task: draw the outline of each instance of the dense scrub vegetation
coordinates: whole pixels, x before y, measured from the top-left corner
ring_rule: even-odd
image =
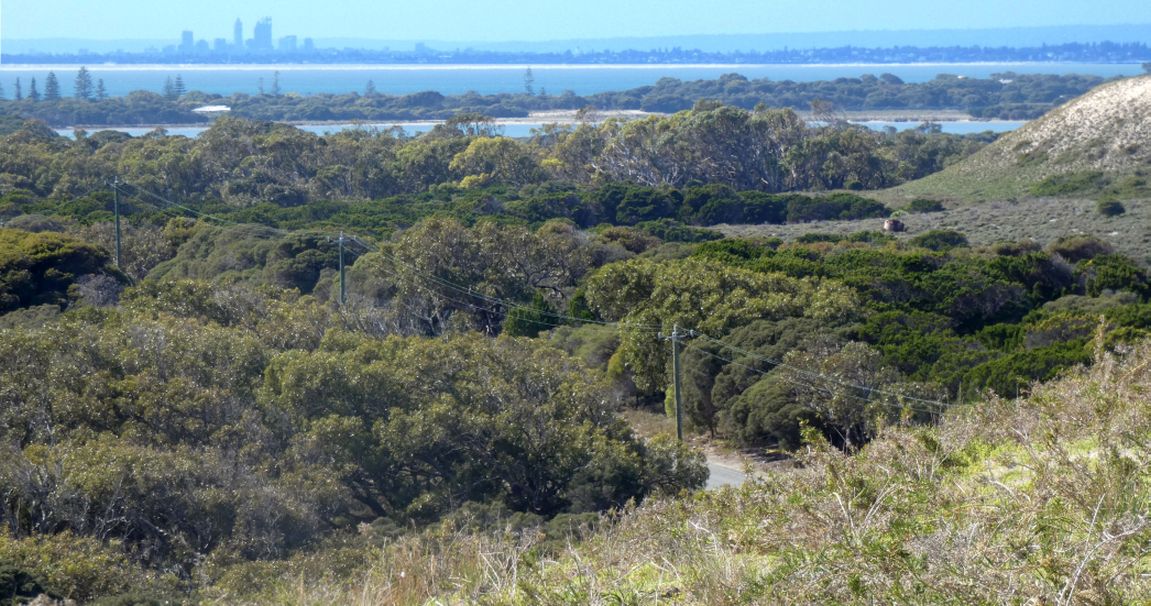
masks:
[[[36,233],[20,230],[0,229],[0,314],[17,309],[40,305],[64,305],[71,290],[106,282],[115,283],[120,273],[106,268],[110,256],[104,250],[75,238],[52,232]]]
[[[1125,351],[1151,333],[1151,278],[1145,268],[1091,237],[972,248],[964,233],[938,229],[900,240],[872,230],[850,236],[810,233],[796,241],[720,239],[704,226],[741,221],[776,223],[887,217],[891,210],[842,186],[875,187],[963,154],[967,139],[805,126],[790,112],[704,106],[668,117],[546,130],[527,143],[495,136],[486,120],[464,115],[418,139],[361,130],[320,138],[283,125],[223,119],[198,139],[101,133],[67,140],[32,122],[3,138],[0,153],[0,483],[0,592],[20,598],[40,593],[83,600],[288,600],[296,579],[365,577],[388,603],[472,590],[513,602],[608,601],[596,575],[560,570],[579,559],[563,549],[575,536],[627,541],[654,531],[636,554],[705,532],[719,536],[713,552],[740,560],[712,581],[625,576],[617,598],[652,587],[711,602],[726,587],[754,600],[795,596],[794,575],[851,577],[819,595],[831,601],[937,592],[968,596],[942,581],[908,585],[908,574],[936,580],[970,565],[961,555],[937,565],[925,557],[960,539],[940,516],[963,509],[958,494],[983,489],[962,479],[997,464],[1001,446],[1045,483],[1056,481],[1005,428],[1035,428],[1002,404],[974,411],[1010,421],[981,439],[959,409],[991,392],[1014,398],[1074,367]],[[1106,567],[1135,557],[1124,540],[1079,552],[1090,536],[1142,536],[1130,503],[1116,496],[1134,465],[1119,428],[1145,422],[1094,391],[1089,404],[1068,403],[1069,418],[1115,414],[1112,432],[1083,447],[1116,484],[1092,484],[1081,492],[1098,501],[1069,504],[1037,488],[1033,499],[1068,527],[1051,529],[1049,560],[991,533],[978,560],[1019,582],[973,577],[1004,595],[1047,595],[1058,578],[1060,595],[1089,590],[1102,601],[1142,582]],[[759,449],[806,449],[805,471],[757,483],[735,499],[658,501],[702,485],[703,455],[671,440],[639,438],[615,414],[624,406],[661,411],[674,397],[664,334],[687,329],[682,390],[689,430]],[[794,520],[801,531],[789,546],[762,537],[763,520]],[[483,574],[461,569],[477,544],[507,556]],[[345,602],[344,587],[322,583],[294,599]],[[1061,421],[1044,432],[1087,441],[1084,424]],[[119,267],[114,268],[112,207],[124,213]],[[1135,391],[1144,364],[1105,384]],[[435,567],[418,583],[393,565]],[[1078,555],[1118,550],[1097,568]],[[992,473],[1009,494],[1034,487],[1014,484]],[[923,199],[910,210],[936,212],[940,205]],[[528,572],[525,583],[503,582],[520,567]],[[970,432],[950,435],[947,424],[967,422]],[[1094,506],[1100,527],[1079,521]],[[464,580],[452,589],[436,569]],[[638,504],[661,522],[630,514]],[[434,542],[459,539],[462,552]]]
[[[84,600],[129,588],[171,591],[186,585],[193,571],[246,560],[277,558],[365,522],[396,529],[433,521],[469,502],[536,516],[603,510],[658,492],[698,486],[707,475],[698,458],[670,442],[639,442],[615,415],[609,388],[564,353],[540,341],[461,334],[444,339],[375,338],[357,329],[357,319],[292,293],[179,281],[130,289],[118,308],[77,307],[66,315],[10,312],[0,340],[4,370],[0,383],[0,429],[5,451],[0,468],[5,537],[0,544],[0,560],[35,579],[51,594]],[[76,567],[97,566],[101,557],[123,566],[95,578],[53,579],[51,568],[73,559]],[[84,537],[74,545],[59,544],[38,558],[29,557],[49,539],[64,536]]]
[[[1101,77],[1078,75],[1035,75],[1006,72],[984,79],[942,74],[924,83],[906,83],[892,73],[814,82],[751,80],[734,72],[713,80],[685,81],[664,77],[652,85],[622,91],[580,96],[567,90],[557,95],[525,93],[443,95],[433,91],[394,96],[367,90],[362,94],[236,94],[228,96],[181,91],[170,86],[159,92],[137,91],[123,97],[99,98],[90,90],[87,97],[42,99],[0,100],[0,115],[39,119],[61,128],[73,125],[192,124],[206,121],[191,109],[208,104],[228,105],[238,117],[258,120],[301,121],[417,120],[447,119],[459,113],[476,112],[496,117],[522,117],[533,111],[598,109],[603,110],[642,110],[659,113],[673,113],[692,108],[698,101],[709,100],[749,110],[759,106],[806,111],[818,107],[833,111],[920,110],[952,109],[965,111],[976,117],[1019,120],[1032,119],[1104,82]]]
[[[87,276],[108,278],[86,290],[46,281],[0,320],[2,433],[7,454],[0,465],[5,536],[0,557],[28,585],[57,596],[158,595],[270,588],[257,564],[292,569],[311,558],[327,567],[339,553],[369,553],[390,537],[512,520],[513,526],[559,539],[580,525],[572,515],[617,509],[633,501],[697,486],[706,476],[700,456],[670,442],[638,440],[614,413],[620,405],[659,407],[670,392],[665,343],[654,334],[677,325],[696,331],[684,355],[684,397],[690,426],[740,443],[788,449],[819,439],[854,452],[893,424],[937,420],[951,404],[981,397],[987,387],[1010,396],[1106,350],[1146,337],[1151,329],[1151,281],[1144,270],[1096,240],[1068,240],[1041,251],[1025,244],[978,251],[959,245],[936,250],[874,236],[790,244],[730,240],[674,246],[618,227],[589,233],[558,219],[534,228],[483,220],[470,227],[450,218],[430,218],[379,244],[349,240],[347,303],[337,307],[337,243],[318,236],[243,225],[219,226],[173,218],[150,242],[168,254],[127,290],[98,248]],[[3,240],[75,249],[73,237],[56,232],[6,229]],[[25,226],[91,233],[92,227],[44,217],[24,219]],[[57,254],[55,265],[69,268],[73,258]]]
[[[741,488],[699,493],[688,499],[656,501],[572,531],[573,541],[557,546],[554,532],[520,528],[510,521],[483,529],[458,521],[364,552],[348,587],[324,579],[335,558],[298,558],[279,567],[279,579],[254,585],[231,584],[220,589],[269,601],[423,604],[428,601],[497,604],[690,604],[775,603],[802,604],[922,603],[926,604],[1081,603],[1145,603],[1151,596],[1146,570],[1149,540],[1146,437],[1151,428],[1145,396],[1151,388],[1151,354],[1145,345],[1118,358],[1102,355],[1093,369],[1036,389],[1028,399],[994,399],[950,411],[937,426],[890,425],[862,451],[848,455],[810,433],[793,467],[771,470]]]
[[[570,352],[607,337],[597,325],[581,326],[581,319],[621,323],[620,339],[589,361],[630,388],[637,401],[659,402],[666,392],[666,360],[652,332],[678,325],[695,329],[702,337],[686,351],[692,373],[685,382],[691,424],[748,444],[795,444],[804,417],[841,443],[867,441],[874,401],[906,404],[923,419],[938,413],[945,401],[972,398],[988,388],[1009,396],[1089,358],[1087,339],[1102,320],[1112,343],[1133,340],[1146,333],[1151,282],[1145,270],[1095,239],[1066,240],[1044,251],[1027,245],[973,251],[957,232],[928,232],[897,246],[889,236],[813,237],[791,244],[722,240],[689,247],[662,246],[652,234],[619,226],[584,232],[569,221],[551,220],[533,228],[484,219],[471,226],[447,217],[425,219],[378,246],[358,239],[346,242],[343,261],[349,266],[345,296],[350,308],[361,310],[363,325],[382,334],[437,336],[463,331],[533,335],[560,324]],[[333,232],[293,233],[248,225],[216,226],[173,219],[162,228],[142,226],[135,233],[153,231],[149,251],[169,250],[168,258],[151,258],[140,276],[149,285],[187,279],[292,289],[327,302],[337,300],[338,237]],[[817,376],[852,376],[841,393],[805,393],[793,368],[819,368]],[[115,302],[119,283],[108,280],[73,297]],[[810,415],[829,397],[842,399],[841,407]],[[126,253],[130,265],[138,253],[130,245]]]
[[[531,222],[562,215],[588,226],[600,222],[629,224],[668,217],[694,223],[808,221],[836,213],[852,217],[875,212],[857,204],[853,209],[808,212],[790,206],[790,198],[768,198],[735,192],[783,193],[800,190],[867,189],[885,187],[930,174],[976,151],[987,139],[918,131],[878,133],[859,127],[809,127],[788,110],[753,112],[727,107],[704,107],[670,116],[542,129],[530,142],[496,136],[494,125],[484,116],[462,115],[422,136],[410,139],[391,131],[352,130],[322,137],[284,125],[222,118],[196,140],[158,133],[136,138],[109,130],[69,140],[31,121],[3,138],[0,147],[0,184],[6,197],[7,215],[21,199],[51,199],[72,205],[71,214],[105,210],[105,202],[92,196],[116,179],[179,204],[222,204],[229,212],[264,204],[309,214],[299,218],[313,220],[334,207],[317,204],[387,199],[394,196],[436,196],[436,192],[501,186],[518,195],[487,201],[472,195],[472,204],[482,201],[495,211],[504,200],[527,199],[509,208]],[[624,191],[587,201],[582,189],[620,183],[663,189],[698,188],[693,192],[652,192],[639,199]],[[400,205],[399,217],[422,201],[401,200],[399,204],[363,204],[373,212]]]

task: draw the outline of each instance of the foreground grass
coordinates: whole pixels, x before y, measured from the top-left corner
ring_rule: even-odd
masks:
[[[289,567],[256,595],[222,591],[220,600],[312,604],[739,604],[762,603],[1100,604],[1147,603],[1151,595],[1151,346],[1119,356],[1101,355],[1093,368],[1037,388],[1030,397],[1016,401],[998,399],[952,411],[935,427],[890,427],[859,453],[847,456],[814,437],[799,455],[799,469],[773,472],[744,487],[649,503],[601,520],[597,529],[573,526],[565,541],[540,529],[518,530],[509,522],[502,530],[468,531],[453,523],[360,552],[363,564],[343,578],[308,573],[309,566]]]

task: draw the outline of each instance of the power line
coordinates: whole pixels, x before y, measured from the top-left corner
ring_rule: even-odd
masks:
[[[121,184],[128,185],[139,194],[143,194],[167,206],[177,208],[195,215],[200,218],[213,221],[225,225],[239,226],[241,223],[199,211],[193,208],[180,204],[160,195],[133,184],[117,181],[111,185],[119,193]],[[463,294],[489,301],[490,303],[504,305],[509,308],[515,305],[499,299],[488,297],[469,288],[432,276],[425,275],[425,277],[432,279]],[[338,237],[341,245],[345,242],[354,242],[360,246],[366,251],[372,251],[381,253],[399,263],[403,262],[352,235],[341,233]],[[496,309],[480,307],[473,304],[442,296],[440,297],[454,303],[492,314],[498,313]],[[263,226],[275,233],[289,236],[292,232],[269,226]],[[412,269],[418,272],[413,266]]]
[[[469,287],[438,276],[430,274],[386,251],[362,240],[353,234],[344,233],[340,236],[344,241],[356,243],[367,251],[376,252],[393,262],[406,268],[417,276],[464,295],[482,300],[510,311],[517,309],[528,311],[537,311],[536,309],[510,300],[484,294]],[[664,329],[664,326],[582,318],[556,312],[549,312],[548,316],[568,323],[589,324],[627,328],[633,330],[656,333]],[[135,185],[123,182],[118,182],[129,186],[147,196],[173,207],[181,209],[204,219],[228,225],[242,225],[241,223],[202,212]],[[277,233],[288,235],[292,232],[268,226],[264,226]],[[497,309],[481,308],[473,305],[473,309],[482,309],[488,313],[498,313]],[[566,324],[552,324],[529,320],[534,323],[559,327]],[[461,302],[449,299],[447,300],[457,303]]]
[[[489,296],[442,278],[422,272],[392,255],[352,235],[344,233],[346,242],[358,244],[365,252],[376,252],[398,264],[403,264],[410,268],[414,274],[464,295],[470,296],[492,305],[492,307],[483,306],[444,294],[431,291],[426,285],[421,287],[428,293],[444,301],[493,315],[500,313],[499,305],[510,311],[519,309],[531,311],[542,311],[546,317],[562,320],[567,319],[567,322],[551,322],[524,317],[517,318],[518,321],[549,327],[569,326],[572,321],[600,324],[611,324],[604,322],[573,317],[509,302],[507,300]],[[393,302],[411,310],[412,306],[400,301]]]
[[[355,235],[342,232],[338,236],[341,244],[345,242],[357,244],[367,252],[374,252],[411,272],[414,277],[486,303],[491,307],[479,305],[440,293],[428,292],[444,301],[487,314],[498,315],[501,307],[506,313],[515,310],[538,312],[542,310],[494,296],[486,295],[467,286],[427,272],[401,259],[394,254],[364,241]],[[920,412],[933,413],[949,406],[943,402],[895,393],[876,388],[849,383],[826,375],[797,367],[738,347],[693,330],[685,329],[685,333],[689,333],[720,346],[778,367],[785,368],[813,380],[870,393],[875,393],[926,404],[938,408],[930,410],[915,409]],[[549,327],[558,327],[574,323],[589,324],[654,333],[660,333],[664,327],[657,325],[606,321],[579,317],[553,312],[545,312],[547,317],[563,323],[521,317],[517,320]],[[135,185],[127,184],[137,191],[168,205],[191,213],[199,217],[230,225],[243,225],[238,222],[214,216],[175,202]],[[701,349],[706,355],[764,374],[768,374],[761,370],[745,365]],[[292,232],[269,226],[264,226],[273,232],[288,235]],[[850,397],[866,401],[870,399],[846,393]],[[123,182],[112,183],[112,188],[118,188]],[[680,327],[676,326],[671,335],[676,336]],[[404,307],[412,309],[407,303],[398,302]],[[811,384],[803,384],[807,387],[816,387]]]
[[[882,389],[853,384],[828,376],[822,373],[802,369],[797,366],[778,361],[778,360],[737,347],[730,343],[726,343],[705,334],[700,334],[700,338],[741,354],[758,359],[763,362],[799,373],[809,377],[831,382],[842,387],[850,387],[864,391],[873,392],[923,403],[946,408],[948,404],[935,400],[930,400],[908,395],[887,392]]]
[[[901,411],[905,409],[929,415],[937,415],[941,413],[942,409],[924,409],[911,404],[896,404],[857,395],[848,391],[842,394],[846,397],[866,403],[870,403]],[[769,372],[738,362],[703,349],[696,349],[705,355],[735,365],[765,376],[770,376]],[[813,389],[819,389],[818,385],[787,375],[782,375],[783,380],[798,386]],[[808,408],[814,408],[808,404]]]
[[[703,339],[739,353],[767,363],[773,366],[790,370],[811,380],[815,380],[865,392],[885,395],[904,400],[909,400],[936,407],[940,410],[947,408],[949,404],[936,400],[926,399],[892,392],[878,388],[850,383],[821,373],[811,371],[752,352],[699,333],[698,336]],[[745,365],[701,349],[705,354],[749,369],[766,375],[767,372]],[[936,409],[919,411],[923,412],[932,412]],[[808,387],[815,387],[809,383]]]
[[[440,285],[463,294],[481,299],[495,305],[499,305],[509,310],[517,309],[529,311],[538,311],[534,308],[501,298],[487,295],[476,291],[469,287],[426,272],[384,250],[364,242],[353,235],[347,235],[350,240],[359,244],[366,249],[377,253],[396,264],[403,266],[416,275]],[[662,326],[598,320],[578,317],[555,312],[549,312],[548,316],[573,323],[592,324],[615,327],[621,327],[654,333],[663,330]]]
[[[238,222],[218,217],[175,202],[148,190],[127,182],[117,180],[112,183],[113,189],[120,189],[122,185],[126,185],[137,192],[137,195],[142,194],[171,207],[175,207],[207,220],[211,220],[226,225],[242,225]],[[278,232],[287,233],[276,228],[265,226]]]

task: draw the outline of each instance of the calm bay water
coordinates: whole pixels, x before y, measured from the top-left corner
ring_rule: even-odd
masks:
[[[102,80],[109,95],[123,95],[134,90],[162,91],[166,80],[180,75],[187,89],[222,95],[238,92],[256,94],[262,89],[270,92],[276,80],[282,93],[304,94],[362,92],[370,80],[381,94],[403,94],[431,90],[451,95],[472,91],[482,94],[523,92],[525,65],[477,66],[445,65],[342,65],[320,66],[296,65],[252,65],[230,66],[208,65],[97,65],[88,68],[93,77]],[[945,73],[981,79],[1009,71],[1014,73],[1089,74],[1103,77],[1130,76],[1143,73],[1139,64],[1059,63],[972,63],[958,64],[747,65],[531,65],[536,90],[557,94],[568,91],[584,95],[651,85],[665,76],[682,80],[713,79],[728,73],[739,73],[751,79],[810,81],[891,73],[908,82],[925,82]],[[66,94],[78,66],[0,65],[0,83],[10,95],[17,77],[21,79],[25,93],[32,77],[42,84],[50,70],[56,74]],[[1023,122],[999,121],[962,121],[941,123],[944,132],[963,134],[986,131],[1005,132],[1019,127]],[[306,124],[299,128],[320,134],[352,128],[388,128],[394,124]],[[505,136],[526,137],[541,124],[517,123],[502,126]],[[903,129],[917,127],[917,123],[870,121],[860,123],[878,130],[888,127]],[[167,129],[171,135],[198,136],[203,127],[177,127]],[[409,135],[428,131],[434,123],[400,124]],[[150,128],[116,128],[134,135],[146,134]],[[61,129],[59,133],[71,136],[71,129]]]
[[[339,123],[298,125],[297,128],[320,135],[358,128],[383,130],[398,126],[408,135],[416,135],[431,130],[436,122],[410,122],[408,123]],[[1002,133],[1021,127],[1026,122],[1018,121],[947,121],[938,123],[944,133],[969,134],[987,131]],[[531,137],[533,129],[541,128],[543,123],[516,122],[500,126],[502,134],[511,137]],[[860,121],[855,123],[877,130],[892,128],[903,130],[920,126],[915,122],[873,121]],[[195,127],[172,127],[164,129],[169,136],[197,137],[208,128],[195,125]],[[133,136],[145,135],[155,129],[146,127],[119,127],[106,129],[92,129],[88,132],[95,132],[99,130],[113,130],[127,133]],[[56,129],[57,134],[69,137],[74,137],[74,129]]]
[[[109,95],[122,95],[135,90],[162,91],[166,80],[180,75],[187,89],[225,95],[237,92],[256,94],[262,89],[269,92],[277,78],[281,92],[305,94],[363,92],[370,79],[379,93],[402,94],[432,90],[451,95],[472,91],[482,94],[523,92],[526,65],[476,66],[444,65],[332,65],[328,66],[286,65],[279,66],[259,65],[222,66],[216,65],[154,65],[150,66],[98,65],[87,67],[94,78],[103,80]],[[569,90],[580,96],[653,84],[664,76],[684,80],[713,79],[728,73],[739,73],[750,79],[769,78],[773,80],[814,81],[874,74],[891,73],[910,83],[928,81],[943,73],[982,78],[1003,72],[1067,74],[1088,74],[1106,77],[1138,75],[1143,70],[1138,64],[1052,63],[973,63],[965,64],[747,65],[532,65],[535,90],[557,95]],[[55,72],[65,93],[71,92],[71,83],[79,65],[0,65],[0,83],[10,95],[16,78],[21,78],[26,93],[31,77],[42,84],[49,71]]]

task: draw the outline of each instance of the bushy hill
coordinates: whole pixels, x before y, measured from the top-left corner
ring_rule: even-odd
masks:
[[[1100,86],[1006,136],[946,170],[895,189],[896,195],[909,197],[931,195],[957,199],[985,199],[1032,195],[1091,193],[1110,190],[1117,195],[1145,189],[1145,177],[1151,166],[1151,75],[1111,82]]]
[[[575,530],[568,542],[554,538],[554,529],[517,531],[511,519],[497,532],[469,532],[466,520],[383,546],[367,555],[358,571],[343,581],[320,581],[334,556],[295,559],[278,584],[263,576],[264,590],[253,601],[305,603],[663,604],[837,603],[989,604],[994,603],[1093,604],[1146,603],[1151,597],[1151,516],[1146,445],[1151,426],[1147,397],[1151,384],[1151,351],[1146,346],[1119,359],[1100,353],[1095,367],[1035,389],[1030,397],[1013,401],[997,399],[950,411],[935,427],[891,427],[856,455],[845,455],[816,437],[797,457],[797,467],[771,472],[744,487],[653,503]],[[238,598],[226,585],[216,588],[230,599]],[[229,579],[240,586],[253,576]]]

